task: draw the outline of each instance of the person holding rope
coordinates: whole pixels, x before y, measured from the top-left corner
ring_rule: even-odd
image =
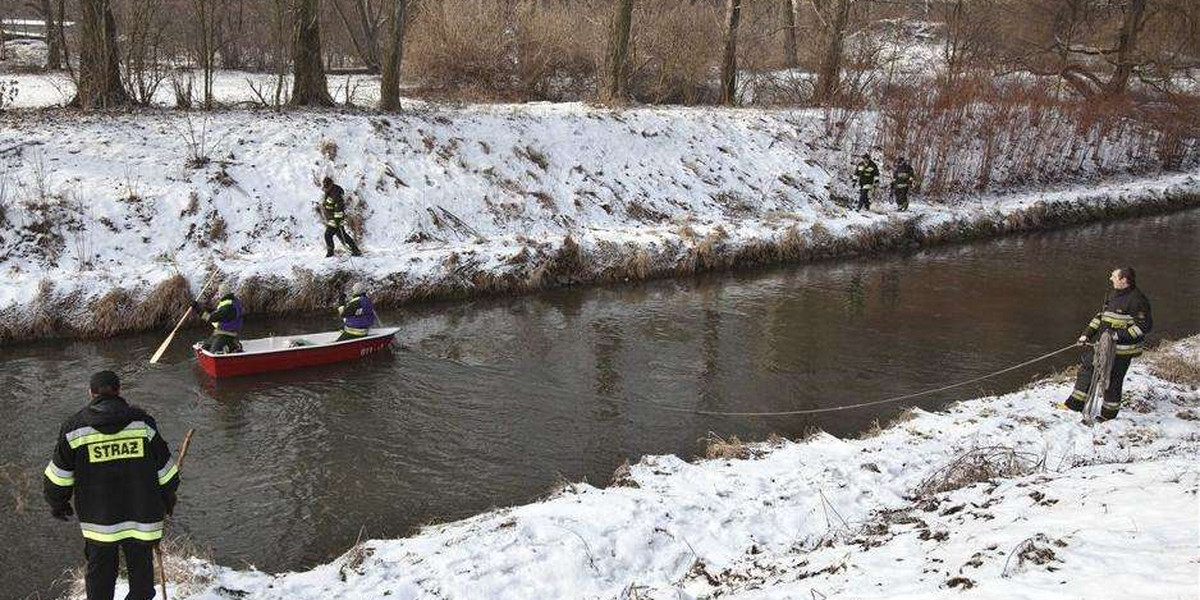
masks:
[[[202,348],[214,354],[224,354],[241,352],[242,348],[238,338],[244,323],[244,310],[240,301],[233,292],[232,286],[227,282],[222,282],[218,287],[218,302],[214,308],[210,309],[204,307],[195,299],[192,304],[192,309],[201,319],[210,323],[213,328],[212,336],[201,344]]]
[[[1100,417],[1101,421],[1114,419],[1121,408],[1123,381],[1132,359],[1142,354],[1145,337],[1151,330],[1153,325],[1150,302],[1136,286],[1136,275],[1133,267],[1122,267],[1112,271],[1110,278],[1113,291],[1106,301],[1102,311],[1094,316],[1078,339],[1078,345],[1092,344],[1102,332],[1111,331],[1115,337],[1115,355],[1107,389],[1104,394]],[[1064,404],[1066,408],[1083,413],[1093,377],[1093,348],[1089,347],[1083,353],[1075,388]]]
[[[154,545],[162,539],[165,516],[174,512],[180,478],[165,438],[154,419],[142,409],[130,405],[120,395],[120,380],[113,371],[101,371],[91,376],[89,404],[66,421],[58,434],[52,458],[44,471],[44,495],[54,518],[64,521],[77,514],[85,543],[84,552],[86,559],[85,587],[87,600],[113,600],[121,553],[125,556],[129,585],[127,600],[149,600],[155,596],[153,558]]]

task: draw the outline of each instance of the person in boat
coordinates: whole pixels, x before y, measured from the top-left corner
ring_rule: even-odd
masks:
[[[352,256],[362,256],[361,252],[351,237],[345,229],[345,193],[343,188],[339,186],[329,177],[324,177],[322,184],[324,195],[321,207],[326,226],[324,236],[327,251],[326,258],[334,257],[334,239],[335,235],[351,252]]]
[[[1115,419],[1122,404],[1123,380],[1132,360],[1142,353],[1145,337],[1151,330],[1153,324],[1149,299],[1136,287],[1136,275],[1133,267],[1122,267],[1111,271],[1110,278],[1113,290],[1106,301],[1103,310],[1093,317],[1078,339],[1080,345],[1091,344],[1103,331],[1112,331],[1115,335],[1115,355],[1108,388],[1105,392],[1100,417],[1101,421]],[[1066,408],[1079,412],[1083,411],[1093,376],[1093,349],[1089,346],[1083,354],[1075,388],[1065,403]]]
[[[192,308],[199,314],[201,319],[213,325],[213,333],[206,341],[202,342],[201,347],[214,354],[223,354],[241,352],[241,346],[238,337],[243,326],[243,308],[241,302],[235,296],[229,283],[223,282],[218,288],[218,301],[215,307],[209,309],[200,305],[198,301],[193,301]]]
[[[351,289],[351,296],[348,301],[343,293],[339,300],[338,314],[343,319],[343,326],[342,333],[336,341],[342,341],[366,337],[376,320],[376,314],[372,303],[365,292],[365,285],[361,282],[356,282]]]
[[[66,521],[77,515],[83,538],[86,562],[84,579],[87,599],[112,599],[118,574],[119,554],[124,553],[129,589],[127,599],[151,599],[154,595],[153,548],[163,536],[164,517],[174,511],[180,478],[165,437],[153,418],[121,397],[119,377],[111,370],[93,374],[89,382],[90,398],[87,405],[64,422],[58,433],[52,457],[44,472],[43,485],[45,498],[55,519]]]

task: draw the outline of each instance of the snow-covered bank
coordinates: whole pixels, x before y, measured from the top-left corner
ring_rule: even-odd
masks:
[[[205,116],[170,111],[110,115],[27,113],[0,116],[0,273],[0,343],[53,335],[96,336],[147,329],[172,321],[213,267],[235,282],[251,313],[326,309],[352,277],[374,281],[376,301],[387,306],[418,299],[523,291],[559,285],[607,282],[903,248],[1199,205],[1198,157],[1188,154],[1183,174],[1141,174],[1155,152],[1148,138],[1108,140],[1077,156],[1051,152],[954,159],[952,172],[965,181],[986,161],[990,186],[1011,190],[932,204],[917,195],[911,213],[894,213],[879,193],[875,212],[861,214],[848,209],[852,157],[872,148],[879,132],[869,114],[832,135],[824,112],[660,108],[610,112],[577,104],[427,108],[398,116],[338,112],[290,113],[227,111]],[[351,192],[351,225],[368,252],[364,259],[323,259],[317,181],[328,173]],[[1042,189],[1018,188],[1030,168],[1047,176]]]
[[[1200,483],[1200,335],[1136,361],[1126,384],[1126,406],[1117,420],[1086,428],[1075,414],[1051,407],[1070,391],[1065,377],[1044,381],[1012,394],[961,402],[938,414],[914,410],[888,428],[861,439],[845,440],[819,433],[801,441],[776,441],[744,447],[745,458],[686,461],[673,456],[649,456],[618,472],[607,489],[577,483],[539,503],[494,511],[454,523],[427,527],[409,539],[364,542],[337,560],[307,572],[276,575],[221,567],[199,560],[176,564],[192,581],[171,594],[172,598],[272,600],[461,598],[465,599],[596,598],[686,599],[697,598],[1191,598],[1199,588]]]

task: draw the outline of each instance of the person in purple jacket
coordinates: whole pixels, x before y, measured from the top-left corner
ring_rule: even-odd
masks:
[[[218,301],[215,307],[211,308],[204,307],[197,301],[193,301],[192,308],[201,319],[212,324],[213,332],[210,338],[201,344],[203,348],[214,354],[236,353],[242,350],[238,337],[243,327],[243,317],[244,311],[242,305],[233,292],[232,286],[224,281],[218,288]]]
[[[373,304],[365,293],[365,287],[363,283],[357,281],[351,288],[351,296],[349,301],[343,293],[339,300],[338,312],[343,321],[342,333],[336,341],[342,341],[360,338],[367,336],[371,327],[375,324],[376,316]]]

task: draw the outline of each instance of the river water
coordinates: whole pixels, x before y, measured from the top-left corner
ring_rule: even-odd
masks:
[[[300,569],[327,561],[349,548],[361,531],[373,538],[405,536],[421,525],[537,499],[562,478],[604,485],[617,465],[645,454],[699,455],[708,432],[759,440],[773,432],[796,437],[813,427],[850,436],[901,410],[896,406],[787,418],[706,417],[659,410],[653,403],[722,411],[772,411],[848,404],[927,389],[1005,367],[1071,343],[1103,299],[1111,266],[1128,263],[1139,268],[1139,283],[1155,305],[1156,339],[1200,332],[1200,211],[1193,211],[874,259],[843,261],[598,289],[562,290],[531,296],[421,306],[382,314],[383,321],[403,327],[399,349],[361,362],[299,372],[212,383],[189,361],[186,343],[177,343],[160,367],[146,364],[162,333],[94,342],[60,341],[0,350],[0,486],[0,597],[52,597],[63,570],[83,562],[78,528],[51,520],[40,497],[40,477],[61,421],[84,404],[89,373],[111,367],[123,374],[125,397],[151,411],[174,447],[188,427],[196,429],[172,532],[186,535],[221,564],[274,571]],[[1039,367],[909,403],[933,409],[950,400],[1013,390],[1040,373],[1069,365],[1076,357],[1064,355]],[[247,337],[331,328],[334,319],[314,315],[290,319],[249,318]]]

